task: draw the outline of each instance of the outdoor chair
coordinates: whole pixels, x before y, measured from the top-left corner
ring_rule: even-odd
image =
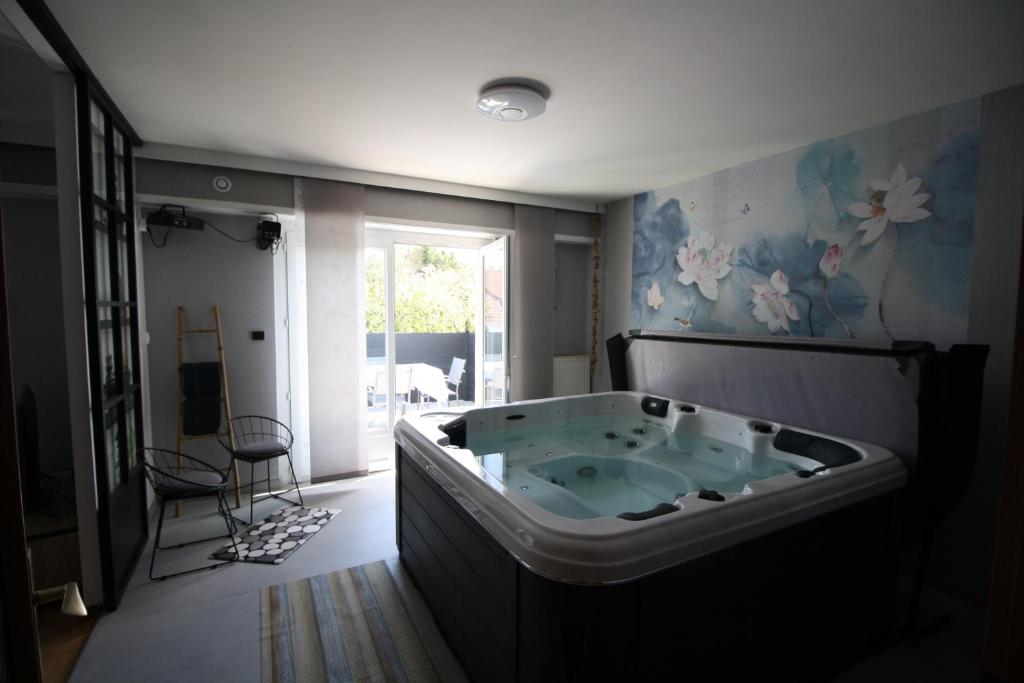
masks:
[[[466,360],[455,357],[452,361],[449,373],[446,379],[446,383],[448,386],[448,402],[453,398],[457,401],[459,400],[459,388],[461,384]]]

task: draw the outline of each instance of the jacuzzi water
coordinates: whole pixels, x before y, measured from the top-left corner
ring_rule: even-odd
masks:
[[[742,447],[696,433],[672,433],[662,424],[641,417],[606,415],[571,418],[562,422],[517,426],[468,434],[466,449],[471,450],[482,467],[512,490],[554,514],[575,519],[590,519],[648,510],[661,503],[671,503],[689,493],[708,489],[721,493],[741,493],[749,482],[818,466],[815,461],[798,456],[776,457],[766,454],[755,455]]]

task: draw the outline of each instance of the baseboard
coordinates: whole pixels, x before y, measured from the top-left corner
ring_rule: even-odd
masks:
[[[324,475],[320,476],[312,477],[310,481],[311,484],[316,484],[347,479],[365,476],[369,473],[367,469],[344,473]]]

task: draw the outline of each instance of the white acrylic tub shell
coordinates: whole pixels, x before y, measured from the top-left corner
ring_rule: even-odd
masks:
[[[678,411],[683,402],[672,400],[665,419],[643,414],[640,402],[646,395],[633,392],[612,392],[524,402],[480,409],[436,411],[402,419],[395,427],[396,443],[414,460],[508,551],[532,571],[548,578],[570,583],[601,584],[628,581],[899,488],[905,483],[905,469],[897,457],[881,447],[691,404],[695,413]],[[754,424],[771,424],[775,430],[786,428],[839,441],[859,451],[861,461],[825,470],[808,478],[785,474],[749,483],[742,494],[728,495],[724,502],[703,500],[694,492],[680,499],[681,511],[641,521],[629,521],[613,517],[576,520],[551,513],[522,496],[481,467],[471,451],[451,446],[441,426],[461,416],[470,432],[507,428],[506,415],[524,415],[517,425],[557,422],[577,417],[618,414],[633,415],[672,427],[682,420],[697,421],[702,435],[743,446],[755,455],[772,449],[773,434],[760,434],[752,428]]]

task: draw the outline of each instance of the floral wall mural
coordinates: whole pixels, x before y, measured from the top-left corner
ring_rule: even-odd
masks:
[[[644,329],[752,335],[784,335],[854,339],[886,345],[894,339],[931,341],[941,346],[963,340],[966,330],[978,163],[980,102],[972,100],[803,147],[635,197],[631,326]]]

